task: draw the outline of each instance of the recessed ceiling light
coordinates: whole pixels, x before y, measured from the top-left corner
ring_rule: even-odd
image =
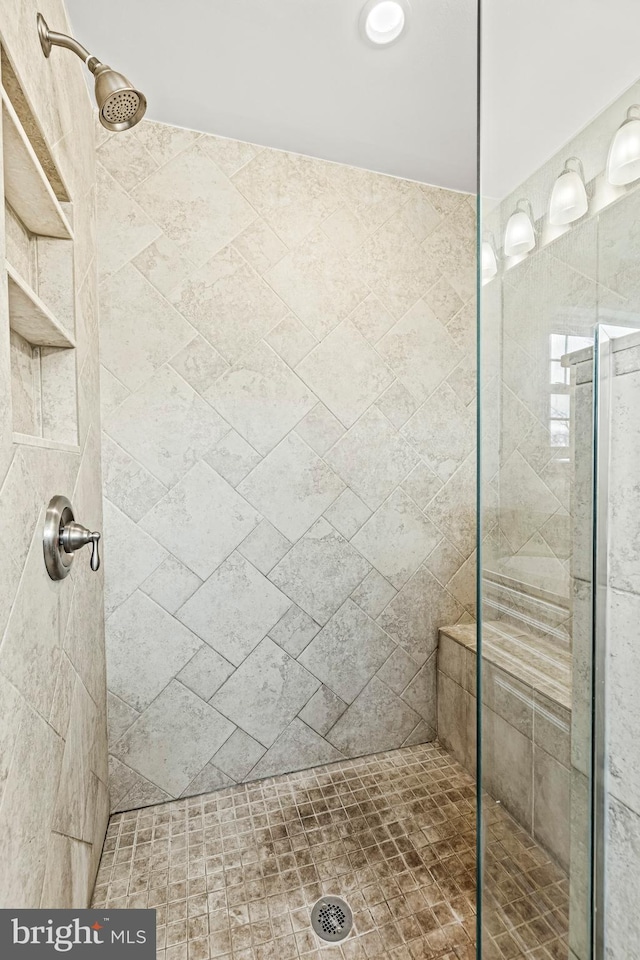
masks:
[[[376,46],[387,46],[398,40],[402,33],[406,30],[409,7],[407,0],[370,0],[363,9],[360,19],[360,28],[364,38],[370,43]]]

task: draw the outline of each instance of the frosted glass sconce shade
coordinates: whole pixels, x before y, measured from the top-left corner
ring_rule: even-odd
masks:
[[[495,277],[498,271],[496,255],[492,244],[486,240],[482,242],[481,253],[482,283],[485,284]]]
[[[521,205],[527,206],[531,210],[530,204],[524,200],[519,200],[516,209],[507,222],[504,241],[504,252],[507,257],[521,256],[533,250],[536,244],[535,233],[532,218],[527,210],[521,209]]]
[[[588,209],[588,200],[582,170],[582,164],[578,158],[569,158],[562,173],[555,182],[551,196],[549,218],[551,225],[564,225],[574,222],[586,214]],[[572,164],[580,169],[571,169]]]
[[[640,178],[640,120],[638,116],[633,117],[633,112],[640,112],[640,106],[634,106],[629,109],[626,119],[615,134],[610,147],[607,164],[607,176],[610,183],[614,185],[626,185]]]

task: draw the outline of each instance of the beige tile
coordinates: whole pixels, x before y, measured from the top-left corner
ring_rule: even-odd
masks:
[[[168,238],[177,243],[184,255],[198,266],[202,264],[229,242],[256,218],[256,213],[229,180],[211,160],[200,143],[194,144],[162,166],[132,191],[132,197],[162,229]]]

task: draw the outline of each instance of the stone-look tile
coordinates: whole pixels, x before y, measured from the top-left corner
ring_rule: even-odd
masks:
[[[211,698],[234,671],[234,666],[227,660],[206,644],[202,644],[195,654],[177,675],[177,679],[204,700],[210,700]]]
[[[424,254],[423,248],[399,217],[394,217],[377,230],[352,256],[351,260],[360,275],[396,319],[400,318],[408,311],[439,277],[438,271]]]
[[[143,519],[140,525],[199,577],[204,580],[243,541],[259,522],[260,517],[234,489],[202,460],[195,465]]]
[[[54,811],[50,826],[56,832],[86,842],[89,838],[85,830],[87,809],[90,789],[91,743],[92,732],[95,726],[96,706],[79,678],[76,678],[73,691],[69,721],[60,771],[60,783]]]
[[[318,403],[303,419],[296,427],[296,432],[318,455],[323,456],[345,432],[345,428],[340,422],[322,403]]]
[[[451,478],[435,495],[428,504],[425,510],[427,515],[465,557],[469,556],[475,547],[476,539],[476,513],[475,509],[476,495],[476,478],[475,457],[469,457]]]
[[[270,347],[260,342],[256,347],[218,380],[206,393],[206,398],[216,409],[258,452],[265,455],[295,427],[298,422],[315,406],[317,399]]]
[[[345,426],[350,427],[390,384],[393,379],[392,373],[377,353],[361,335],[350,321],[345,321],[321,341],[296,368],[297,373],[331,411]]]
[[[260,461],[262,457],[234,430],[230,430],[216,445],[213,449],[204,455],[204,459],[226,480],[233,486],[237,486]]]
[[[202,137],[200,132],[144,119],[132,132],[132,136],[136,137],[157,160],[160,165],[166,163],[191,146]]]
[[[299,719],[295,718],[253,769],[252,776],[256,778],[272,777],[280,771],[300,770],[339,760],[342,756],[341,752],[316,733]]]
[[[155,241],[141,251],[131,262],[163,297],[168,297],[171,293],[189,274],[193,269],[193,264],[182,254],[178,245],[162,233]]]
[[[196,143],[162,166],[132,191],[132,197],[162,229],[168,238],[177,243],[184,255],[200,266],[256,218],[255,211],[211,160],[200,144]],[[176,183],[180,183],[180,190],[176,190]]]
[[[214,410],[180,377],[168,367],[163,367],[136,393],[127,398],[105,421],[105,431],[135,459],[141,462],[155,477],[168,486],[175,484],[195,463],[227,433],[229,428]]]
[[[390,330],[377,345],[377,349],[398,378],[418,401],[423,402],[440,385],[461,359],[461,354],[447,331],[424,301],[420,299]]]
[[[402,429],[402,433],[414,446],[427,465],[445,483],[474,449],[475,439],[475,419],[456,395],[448,384],[442,384],[420,408]],[[437,427],[445,422],[449,424],[446,433]]]
[[[112,747],[115,757],[138,771],[153,784],[172,796],[178,796],[231,734],[234,728],[231,723],[210,705],[203,701],[180,683],[173,680],[119,741]]]
[[[20,864],[22,869],[0,870],[0,902],[7,904],[37,904],[39,900],[45,874],[49,833],[59,782],[64,742],[41,717],[25,705],[14,751],[12,767],[5,785],[0,813],[0,851],[3,864]]]
[[[609,576],[611,585],[618,589],[640,594],[640,553],[637,542],[637,518],[631,506],[638,493],[638,479],[636,470],[637,458],[640,447],[640,433],[635,415],[640,388],[640,370],[613,378],[611,403],[615,413],[615,424],[612,428],[611,453],[609,469],[616,480],[610,493],[610,515],[608,536],[610,545]]]
[[[394,587],[401,588],[435,547],[440,539],[440,534],[414,503],[401,489],[397,489],[353,538],[353,544]]]
[[[331,743],[344,753],[353,756],[371,753],[372,751],[388,749],[391,745],[405,740],[420,721],[420,717],[407,705],[393,694],[391,690],[374,677],[359,695],[330,731],[327,737]]]
[[[52,832],[48,848],[46,868],[40,903],[44,909],[85,908],[92,883],[92,867],[91,863],[92,851],[89,844]]]
[[[571,711],[537,691],[535,692],[533,737],[535,745],[542,748],[552,757],[568,768],[571,764]]]
[[[143,593],[138,590],[120,606],[107,621],[107,666],[110,690],[129,705],[141,713],[168,683],[194,655],[201,645],[201,641]]]
[[[386,418],[399,430],[418,409],[419,403],[399,380],[395,380],[384,392],[376,403],[377,407]]]
[[[193,327],[154,288],[135,267],[128,263],[116,274],[103,282],[100,292],[100,337],[101,361],[129,390],[136,390],[164,363],[185,346],[194,336]]]
[[[640,782],[640,772],[634,760],[634,731],[640,709],[636,692],[639,672],[637,647],[634,642],[640,610],[640,597],[617,590],[609,590],[608,628],[611,637],[616,639],[610,645],[607,661],[607,691],[609,774],[608,788],[612,795],[640,815],[640,803],[638,799],[638,786]],[[585,715],[590,706],[588,702],[583,705],[583,725],[581,730],[574,724],[573,733],[582,735],[582,753],[588,745],[589,717]],[[588,679],[592,667],[589,662],[591,651],[590,636],[580,637],[582,645],[588,645],[585,668],[578,674],[582,680]]]
[[[131,392],[110,373],[102,364],[100,367],[100,391],[101,409],[103,417],[107,416],[126,399]]]
[[[223,714],[266,747],[272,746],[278,737],[320,685],[318,680],[271,640],[267,636],[246,659],[213,697],[212,704]]]
[[[104,494],[133,520],[138,521],[166,492],[166,488],[141,465],[103,433],[102,444],[103,486]]]
[[[238,485],[238,491],[282,533],[293,542],[299,539],[302,535],[344,489],[344,484],[322,460],[298,437],[292,432]]]
[[[421,668],[401,647],[395,647],[389,657],[378,671],[377,675],[396,695],[401,696]]]
[[[180,796],[188,797],[196,796],[225,788],[233,785],[234,780],[212,763],[208,763],[202,769],[194,778]],[[186,944],[178,943],[175,949],[179,950]]]
[[[367,236],[367,231],[364,225],[349,207],[344,204],[322,223],[320,228],[322,232],[341,253],[347,255],[360,245]]]
[[[530,538],[561,506],[560,502],[540,476],[531,468],[517,450],[502,467],[500,478],[500,509],[502,530],[512,550],[516,553]]]
[[[49,718],[55,695],[56,681],[64,637],[64,629],[70,610],[71,598],[68,591],[62,591],[59,584],[50,580],[43,565],[41,533],[36,529],[22,572],[22,578],[17,588],[0,650],[0,671],[21,694],[29,705],[45,718]]]
[[[325,516],[332,526],[347,539],[351,538],[371,515],[371,511],[350,488],[347,488],[325,512]]]
[[[294,603],[277,624],[269,631],[269,636],[294,658],[298,657],[320,630],[320,626]]]
[[[369,294],[358,306],[349,317],[350,320],[366,340],[373,344],[377,343],[381,338],[394,324],[394,318],[375,295]]]
[[[461,349],[475,349],[475,311],[472,311],[473,328],[472,332],[473,340],[467,335],[464,341],[464,348],[454,333],[454,329],[457,330],[463,325],[459,322],[455,323],[454,319],[464,307],[464,302],[445,277],[441,277],[427,292],[424,297],[425,301],[440,322],[446,325],[453,321],[453,326],[449,328],[449,332]]]
[[[291,546],[290,542],[266,520],[262,520],[258,525],[238,547],[238,552],[243,556],[266,576],[275,565],[287,553]]]
[[[321,518],[294,546],[270,574],[270,579],[318,623],[325,624],[371,569],[369,563],[326,521]]]
[[[477,580],[476,576],[477,570],[477,557],[475,552],[460,565],[446,585],[449,592],[471,615],[475,616],[477,597]]]
[[[249,775],[252,769],[265,753],[266,748],[240,729],[236,729],[229,739],[222,746],[212,759],[212,763],[235,781],[242,781]]]
[[[347,707],[347,703],[342,700],[326,686],[322,685],[318,691],[314,694],[299,714],[300,719],[321,736],[325,736]]]
[[[486,788],[492,796],[498,796],[505,807],[530,834],[533,828],[533,751],[532,742],[509,723],[489,709],[485,709],[483,716],[483,742],[484,748],[483,777]]]
[[[436,655],[435,651],[429,659],[419,670],[403,692],[402,697],[404,702],[409,704],[420,717],[427,723],[431,730],[435,730],[437,725],[436,704]]]
[[[108,722],[108,728],[109,742],[112,743],[119,739],[139,716],[139,713],[123,701],[110,692],[107,696]]]
[[[174,370],[182,376],[201,396],[205,396],[207,392],[219,377],[229,369],[229,365],[213,347],[202,336],[197,335],[181,350],[171,358],[170,363]]]
[[[446,623],[456,623],[462,612],[460,605],[438,582],[429,571],[422,566],[388,605],[377,620],[385,631],[398,642],[420,666],[430,657],[437,645],[437,632],[440,625]]]
[[[376,408],[371,408],[357,422],[334,446],[325,458],[336,472],[365,502],[372,509],[377,509],[419,462],[418,456],[383,415]]]
[[[265,278],[290,309],[319,340],[324,337],[338,324],[347,317],[369,293],[369,289],[342,254],[321,231],[316,230],[265,274]]]
[[[233,183],[284,243],[290,246],[298,243],[329,216],[339,206],[340,200],[330,182],[329,175],[331,171],[329,165],[301,155],[269,150],[264,150],[232,177]]]
[[[97,169],[97,218],[96,229],[100,238],[99,263],[99,271],[101,279],[116,272],[161,235],[161,229],[99,163]]]
[[[475,711],[475,701],[465,689],[438,668],[437,675],[437,724],[438,740],[447,751],[462,765],[467,769],[472,769],[471,762],[471,743],[475,743],[475,739],[470,736],[470,705]]]
[[[107,617],[140,586],[167,557],[166,551],[119,510],[106,498],[104,504],[103,537],[105,545],[104,550],[104,568],[112,570],[105,584],[105,613]]]
[[[606,905],[608,921],[608,955],[613,958],[624,957],[628,951],[629,945],[637,942],[640,935],[640,925],[635,894],[639,880],[640,848],[640,825],[637,815],[614,798],[609,808],[608,837],[608,854],[606,871],[607,893]]]
[[[170,554],[140,586],[140,589],[171,614],[175,613],[180,606],[190,597],[201,584],[202,580]]]
[[[465,564],[464,556],[444,537],[429,556],[425,562],[425,566],[444,586],[448,586],[451,580]],[[459,601],[462,602],[456,594],[454,594]],[[472,568],[471,573],[475,573]]]
[[[401,484],[402,488],[414,501],[421,509],[425,510],[435,495],[443,486],[442,482],[431,469],[421,462],[414,469]]]
[[[259,218],[251,224],[234,239],[233,245],[256,272],[262,275],[272,266],[276,264],[286,253],[288,248],[276,235],[263,219]]]
[[[293,368],[303,359],[316,344],[317,340],[301,322],[292,314],[288,314],[265,338],[267,342],[288,365]]]
[[[178,617],[199,636],[236,666],[240,664],[284,614],[291,604],[290,600],[239,554],[233,553],[178,611]]]
[[[568,871],[570,862],[570,834],[567,828],[571,802],[571,775],[569,769],[561,764],[542,749],[534,746],[533,771],[534,784],[533,823],[533,834],[538,843],[551,852],[563,868]]]
[[[375,618],[380,614],[397,593],[396,589],[374,568],[352,593],[351,597],[370,617]]]
[[[171,302],[216,349],[230,363],[234,363],[263,336],[281,321],[287,312],[285,305],[233,247],[225,247],[185,280],[170,296]]]
[[[358,606],[348,599],[297,659],[345,702],[351,703],[387,659],[394,648],[393,641]]]
[[[199,142],[202,148],[229,178],[259,153],[262,148],[246,142],[209,135],[204,135]]]

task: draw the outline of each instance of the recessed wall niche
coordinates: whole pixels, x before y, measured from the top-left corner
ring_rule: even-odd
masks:
[[[14,74],[2,50],[2,82],[1,86],[4,207],[4,265],[6,280],[6,299],[2,312],[10,359],[13,434],[16,442],[50,446],[76,447],[78,442],[73,253],[72,207],[69,196],[41,133],[36,126]]]

